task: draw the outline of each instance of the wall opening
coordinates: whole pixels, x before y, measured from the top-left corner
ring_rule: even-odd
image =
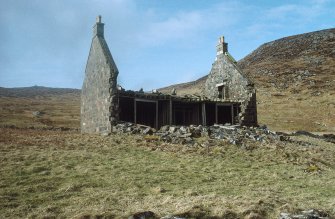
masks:
[[[187,103],[177,102],[173,102],[173,120],[175,125],[191,125],[191,124],[195,125],[199,125],[201,122],[201,116],[200,118],[201,112],[201,105],[197,103]]]
[[[224,82],[216,85],[218,93],[218,98],[221,99],[228,99],[229,97],[229,90],[227,85],[226,82]]]
[[[225,93],[225,86],[223,85],[221,85],[217,87],[218,91],[218,98],[223,99],[224,99],[225,95],[224,91]]]
[[[234,124],[240,123],[239,122],[239,113],[241,112],[241,108],[239,104],[234,104],[233,107],[233,114],[234,122],[233,120]]]
[[[170,101],[158,101],[158,128],[159,128],[165,125],[168,125],[170,121],[169,102]]]
[[[119,100],[119,118],[121,121],[128,122],[134,122],[134,98],[120,97]]]
[[[218,105],[217,108],[217,123],[220,124],[228,124],[226,123],[232,124],[232,107],[228,105],[227,106],[223,105]]]
[[[207,103],[205,104],[206,118],[206,125],[209,126],[214,125],[216,123],[216,119],[215,114],[216,113],[215,108],[216,107],[215,103]]]
[[[135,105],[136,103],[135,109],[136,107],[135,114],[135,123],[145,125],[152,127],[156,127],[157,129],[157,102],[153,101],[137,100],[135,100]]]

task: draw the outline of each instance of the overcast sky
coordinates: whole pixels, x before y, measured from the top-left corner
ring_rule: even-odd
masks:
[[[147,90],[196,79],[209,73],[216,54],[215,48],[219,36],[224,35],[229,48],[229,52],[238,60],[242,58],[264,43],[287,36],[329,28],[334,28],[335,16],[335,0],[304,0],[298,1],[242,0],[236,1],[228,0],[67,0],[0,0],[0,87],[20,87],[37,85],[55,87],[81,88],[84,76],[84,72],[92,37],[92,29],[97,15],[102,15],[102,20],[105,25],[105,37],[119,70],[118,83],[127,89],[137,90],[143,87]]]

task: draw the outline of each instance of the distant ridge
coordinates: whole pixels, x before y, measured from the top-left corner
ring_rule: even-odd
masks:
[[[26,87],[8,88],[0,87],[0,97],[24,97],[45,96],[58,95],[69,94],[77,95],[79,96],[81,91],[80,89],[66,88],[53,88],[41,86],[34,86],[30,87]]]

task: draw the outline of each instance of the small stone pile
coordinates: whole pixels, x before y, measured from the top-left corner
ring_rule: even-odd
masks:
[[[262,142],[266,142],[280,140],[288,140],[288,137],[283,136],[285,135],[278,134],[269,130],[268,130],[266,126],[256,127],[247,127],[243,126],[243,127],[237,125],[231,126],[214,125],[209,128],[209,135],[211,138],[218,139],[225,139],[229,141],[230,143],[235,144],[241,144],[244,139],[247,139],[253,141]]]
[[[279,217],[279,219],[330,219],[329,215],[325,212],[318,210],[312,209],[310,210],[302,211],[298,214],[281,213]]]
[[[156,132],[156,130],[148,126],[142,125],[137,125],[133,123],[127,122],[123,123],[118,123],[117,125],[113,126],[112,132],[115,133],[122,133],[137,134],[150,135]]]
[[[159,136],[161,140],[170,143],[189,144],[193,144],[194,142],[194,138],[200,138],[198,137],[208,136],[207,133],[207,128],[202,126],[196,126],[190,125],[192,126],[163,126],[158,132],[154,133]]]
[[[225,140],[232,144],[241,145],[243,141],[248,140],[258,142],[288,141],[289,137],[282,133],[278,133],[268,130],[266,126],[256,127],[250,127],[235,125],[222,125],[204,126],[200,125],[180,126],[170,125],[162,126],[158,131],[148,126],[141,125],[137,125],[132,123],[126,122],[128,123],[120,123],[113,127],[113,132],[120,133],[138,134],[147,135],[154,135],[159,137],[162,141],[175,144],[194,144],[195,138],[204,137],[209,137],[210,139],[214,139]]]

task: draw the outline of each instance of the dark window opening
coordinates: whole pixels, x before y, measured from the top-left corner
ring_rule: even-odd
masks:
[[[136,123],[139,124],[146,125],[152,127],[156,127],[156,103],[154,102],[148,102],[140,101],[136,101]]]
[[[132,98],[128,98],[120,97],[119,102],[119,118],[121,121],[128,122],[134,122],[134,99]]]
[[[158,101],[158,128],[159,128],[165,125],[168,125],[170,121],[169,119],[170,114],[169,113],[169,101]]]
[[[218,98],[223,99],[224,97],[224,85],[220,85],[222,86],[218,86]]]
[[[217,106],[217,114],[218,124],[228,124],[226,123],[232,124],[232,113],[231,106]]]
[[[173,110],[174,124],[177,125],[191,125],[191,124],[195,125],[199,125],[201,120],[200,115],[201,115],[200,104],[188,103],[183,103],[173,102]]]
[[[216,123],[215,119],[216,121],[215,112],[216,114],[215,110],[215,106],[217,106],[213,103],[207,103],[205,104],[206,118],[206,125],[209,126],[213,125]]]
[[[229,93],[228,86],[226,85],[221,85],[217,87],[218,89],[218,98],[223,99],[228,99],[229,97]]]

